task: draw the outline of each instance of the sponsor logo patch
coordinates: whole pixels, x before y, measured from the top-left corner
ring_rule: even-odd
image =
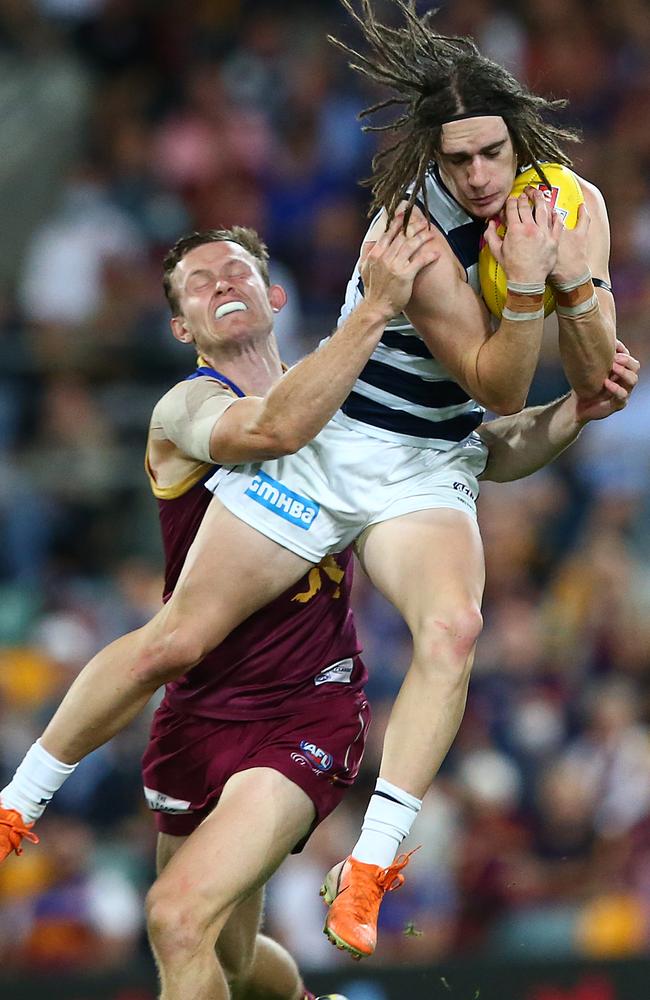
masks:
[[[320,505],[288,489],[285,485],[262,472],[258,472],[245,494],[255,501],[300,528],[308,530],[316,517],[320,509]]]
[[[325,750],[306,740],[300,741],[300,748],[309,761],[315,764],[318,769],[322,771],[327,771],[332,767],[333,761],[333,756]]]
[[[331,665],[317,675],[314,679],[314,684],[317,686],[327,683],[350,683],[353,666],[353,662],[352,658],[347,658]]]
[[[148,805],[151,810],[158,811],[170,814],[182,814],[191,811],[191,805],[190,801],[176,799],[163,793],[144,786],[144,792]]]

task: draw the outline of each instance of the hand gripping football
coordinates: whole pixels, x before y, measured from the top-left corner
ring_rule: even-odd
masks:
[[[519,196],[528,185],[541,189],[550,202],[554,210],[560,214],[567,229],[576,227],[578,207],[585,200],[576,175],[568,167],[555,163],[542,163],[542,168],[551,186],[549,187],[538,174],[533,166],[517,175],[510,195]],[[497,318],[501,318],[506,296],[506,275],[504,270],[495,259],[486,243],[482,241],[479,253],[479,277],[482,296],[490,312]],[[547,284],[544,299],[544,308],[546,317],[555,310],[555,297],[552,287]],[[505,226],[502,222],[497,229],[498,235],[502,237],[505,232]]]

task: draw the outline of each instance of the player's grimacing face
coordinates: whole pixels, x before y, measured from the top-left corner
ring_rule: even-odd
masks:
[[[173,279],[175,283],[183,322],[198,347],[242,339],[257,334],[265,335],[272,329],[273,317],[267,288],[253,257],[239,244],[227,241],[205,243],[189,251],[176,266]]]
[[[441,177],[458,202],[474,217],[488,219],[499,214],[512,188],[517,166],[516,156],[510,134],[503,118],[496,116],[482,116],[445,123],[442,128],[441,145],[438,161]]]

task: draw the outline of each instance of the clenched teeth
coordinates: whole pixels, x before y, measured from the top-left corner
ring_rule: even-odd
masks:
[[[246,311],[247,307],[242,301],[230,301],[219,306],[215,311],[215,318],[217,321],[233,312],[242,311]]]

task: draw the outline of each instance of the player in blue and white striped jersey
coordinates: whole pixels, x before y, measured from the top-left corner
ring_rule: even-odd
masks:
[[[544,178],[543,161],[571,164],[561,144],[578,136],[552,123],[553,114],[566,102],[545,100],[526,91],[507,71],[481,55],[471,39],[440,36],[431,27],[432,12],[418,17],[415,1],[393,0],[403,17],[402,25],[378,23],[371,0],[362,0],[359,14],[349,0],[340,0],[359,26],[368,47],[367,55],[331,39],[351,57],[351,66],[391,90],[389,98],[362,113],[364,117],[397,105],[398,117],[377,127],[394,137],[373,161],[371,223],[359,259],[370,253],[399,206],[406,207],[406,220],[423,215],[437,231],[438,260],[419,275],[404,313],[390,323],[337,418],[351,436],[365,435],[372,463],[378,439],[391,449],[399,443],[410,464],[414,448],[444,456],[448,482],[459,498],[474,502],[476,483],[471,482],[473,443],[485,408],[506,415],[522,409],[537,365],[543,332],[543,294],[548,280],[556,293],[560,357],[570,385],[584,399],[597,394],[611,366],[615,342],[615,309],[609,281],[609,225],[602,195],[594,186],[579,178],[585,201],[574,230],[565,230],[538,190],[529,188],[517,199],[509,197],[517,171],[532,163]],[[480,606],[484,575],[482,545],[475,521],[433,489],[425,510],[422,479],[412,477],[412,513],[389,506],[389,519],[367,523],[357,547],[368,576],[402,613],[413,634],[414,656],[387,725],[380,776],[351,856],[328,875],[322,892],[331,906],[324,929],[332,941],[358,958],[372,953],[376,943],[376,921],[383,893],[400,882],[404,859],[394,863],[395,856],[454,737],[463,714],[475,643],[481,628]],[[482,238],[505,271],[509,288],[501,321],[496,327],[480,298],[478,256]],[[356,270],[349,282],[342,320],[365,293]],[[498,218],[506,222],[505,238],[497,236]]]

